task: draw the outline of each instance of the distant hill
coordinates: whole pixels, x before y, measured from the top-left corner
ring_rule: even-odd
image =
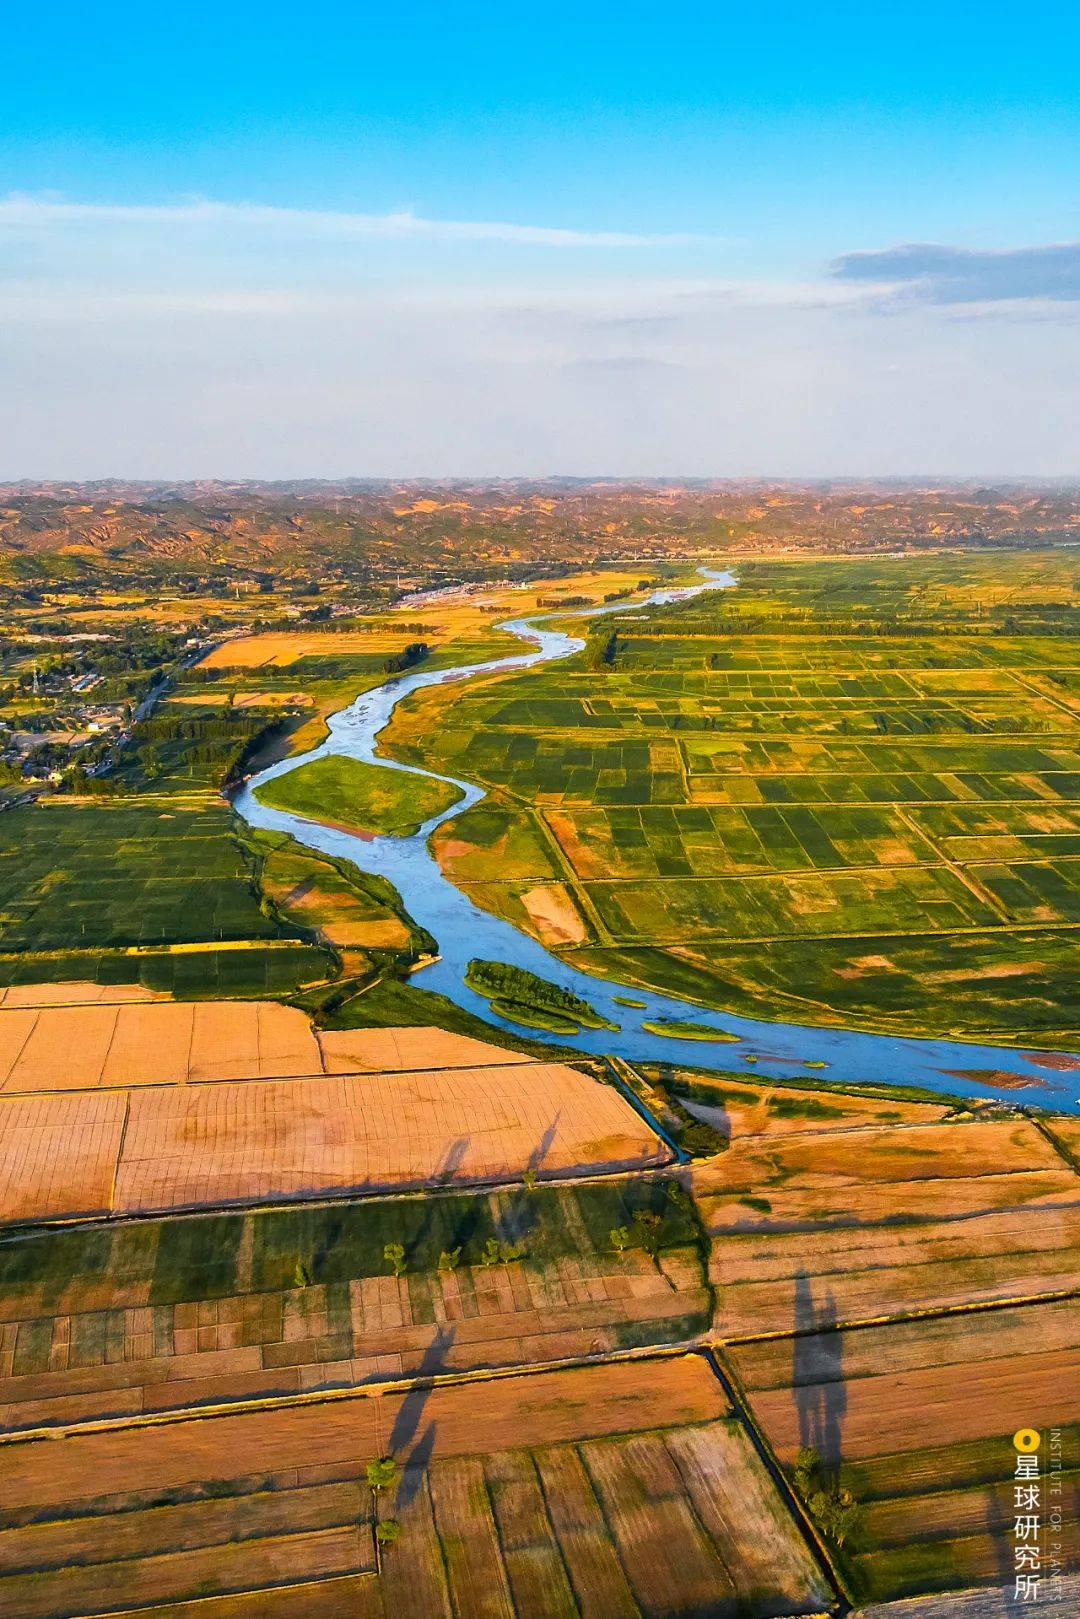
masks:
[[[803,549],[839,553],[963,545],[1044,545],[1080,540],[1080,485],[986,487],[930,484],[674,482],[554,479],[540,482],[335,482],[146,484],[125,482],[0,485],[0,580],[17,590],[56,582],[125,577],[134,583],[228,580],[239,578],[346,580],[379,587],[405,573],[415,582],[532,572],[571,561],[578,565],[601,559],[668,558],[736,551],[764,554]]]

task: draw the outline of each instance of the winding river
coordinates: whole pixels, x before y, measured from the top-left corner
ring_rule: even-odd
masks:
[[[550,1044],[647,1062],[664,1061],[744,1075],[811,1079],[811,1068],[831,1083],[892,1083],[969,1097],[987,1097],[1041,1107],[1072,1108],[1080,1099],[1080,1060],[966,1042],[889,1035],[747,1019],[718,1012],[634,986],[601,979],[568,966],[512,924],[481,909],[443,875],[428,846],[434,828],[462,813],[485,796],[480,786],[377,756],[376,743],[397,705],[421,688],[499,671],[521,669],[569,656],[583,648],[584,641],[535,618],[510,619],[497,626],[524,641],[531,650],[482,663],[406,674],[364,693],[328,720],[329,736],[318,748],[272,765],[247,781],[234,800],[234,808],[254,827],[291,834],[298,842],[392,881],[412,918],[438,941],[439,958],[411,979],[415,986],[440,993],[483,1020]],[[463,796],[409,837],[364,837],[259,803],[254,792],[260,785],[325,755],[345,755],[377,766],[452,782]],[[583,997],[617,1028],[561,1036],[507,1022],[464,982],[468,961],[476,957],[512,962]],[[702,584],[658,592],[636,601],[556,615],[561,619],[633,610],[736,584],[732,574],[703,569]],[[651,1032],[641,1025],[659,1020],[691,1021],[737,1038],[738,1043],[690,1040]]]

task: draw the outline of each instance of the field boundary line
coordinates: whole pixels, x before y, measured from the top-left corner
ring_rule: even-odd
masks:
[[[378,1578],[375,1569],[356,1569],[351,1571],[332,1574],[316,1574],[306,1578],[273,1581],[202,1595],[193,1595],[146,1604],[127,1604],[123,1608],[74,1613],[71,1619],[125,1619],[132,1614],[154,1615],[182,1603],[184,1607],[205,1605],[267,1594],[309,1591],[313,1586],[327,1585],[345,1580],[364,1580]],[[247,1542],[234,1542],[230,1544],[247,1544]]]
[[[636,1092],[629,1082],[620,1072],[620,1067],[628,1069],[643,1085],[648,1084],[629,1061],[608,1055],[603,1059],[620,1093],[654,1132],[672,1151],[675,1163],[680,1166],[690,1163],[690,1155],[685,1151],[660,1123],[647,1104]]]
[[[257,1396],[241,1400],[180,1407],[165,1411],[101,1418],[0,1432],[0,1449],[10,1445],[47,1443],[91,1434],[136,1431],[199,1421],[365,1399],[378,1400],[382,1396],[531,1377],[550,1372],[601,1368],[608,1365],[705,1356],[711,1346],[699,1338],[670,1345],[649,1345],[537,1362],[529,1361],[506,1366],[466,1369],[418,1378],[387,1379],[343,1387],[301,1391],[294,1394]]]
[[[841,1619],[852,1611],[853,1598],[831,1551],[805,1505],[792,1486],[767,1436],[758,1423],[736,1373],[722,1358],[717,1347],[709,1345],[704,1348],[705,1359],[740,1422],[788,1513],[836,1594],[833,1612]]]
[[[601,916],[586,888],[586,884],[577,873],[548,822],[542,805],[531,804],[528,800],[518,799],[519,803],[524,807],[538,827],[542,836],[554,854],[556,861],[582,910],[594,929],[601,945],[615,943],[615,938]],[[507,794],[516,798],[516,794]]]
[[[840,1320],[828,1332],[860,1331],[896,1325],[1011,1309],[1028,1308],[1080,1298],[1080,1287],[1071,1287],[1034,1294],[1015,1295],[993,1300],[975,1300],[953,1305],[930,1306],[878,1316]],[[821,1336],[823,1328],[804,1328],[778,1329],[757,1333],[724,1335],[710,1334],[708,1342],[724,1346],[741,1346]]]
[[[127,1090],[125,1094],[125,1106],[119,1139],[111,1170],[108,1198],[108,1209],[110,1214],[114,1208],[116,1200],[117,1184],[123,1159],[123,1153],[130,1119],[131,1105],[131,1091]]]
[[[1080,1160],[1069,1145],[1063,1140],[1037,1116],[1033,1110],[1024,1107],[1020,1110],[1038,1132],[1051,1146],[1066,1165],[1080,1177]]]
[[[952,860],[930,834],[921,830],[905,808],[896,805],[895,813],[911,832],[933,849],[947,868],[978,900],[989,908],[1006,924],[1012,920],[1010,913],[1001,901],[977,878],[972,875],[961,865]]]

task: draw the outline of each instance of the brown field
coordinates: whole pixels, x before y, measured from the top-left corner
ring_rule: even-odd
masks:
[[[236,669],[291,666],[306,656],[343,656],[372,653],[386,655],[402,650],[411,638],[405,631],[346,632],[323,632],[298,630],[248,635],[228,640],[213,648],[200,662],[201,667]]]
[[[9,1096],[16,1093],[155,1085],[252,1077],[276,1077],[322,1073],[319,1047],[304,1013],[272,1002],[244,1001],[181,1002],[155,999],[144,1004],[107,1001],[100,1004],[23,1007],[0,1011],[0,1090]]]
[[[727,1076],[675,1070],[671,1087],[675,1094],[687,1098],[692,1109],[708,1108],[703,1115],[733,1141],[745,1136],[784,1135],[835,1131],[876,1124],[937,1123],[954,1110],[951,1103],[924,1103],[814,1089],[810,1080],[805,1088],[762,1084],[747,1084]],[[657,1070],[648,1069],[651,1078],[657,1078]]]
[[[424,1186],[449,1177],[457,1182],[515,1179],[540,1155],[544,1174],[666,1162],[669,1153],[616,1091],[557,1063],[521,1063],[498,1068],[268,1080],[0,1099],[0,1217],[11,1220],[153,1211]]]
[[[311,707],[314,700],[310,693],[299,691],[290,692],[270,691],[239,692],[233,697],[232,706],[238,709],[244,709],[250,707]]]
[[[849,1331],[828,1329],[793,1340],[732,1346],[730,1355],[755,1415],[782,1459],[790,1463],[799,1444],[812,1444],[841,1474],[863,1506],[851,1559],[857,1591],[865,1597],[903,1596],[909,1592],[1000,1582],[1012,1521],[1013,1432],[1020,1426],[1066,1430],[1065,1463],[1075,1468],[1075,1442],[1080,1433],[1080,1353],[1077,1342],[1075,1302],[1071,1299]],[[1080,1549],[1069,1511],[1071,1553]],[[1075,1481],[1065,1480],[1065,1495],[1071,1495]]]
[[[851,1615],[851,1619],[1015,1619],[1016,1607],[1012,1583],[996,1589],[978,1589],[954,1592],[938,1596],[924,1596],[860,1608]],[[1080,1574],[1067,1574],[1057,1583],[1051,1598],[1059,1614],[1068,1614],[1070,1606],[1074,1612],[1080,1612]]]
[[[822,1610],[833,1594],[789,1518],[742,1427],[725,1414],[721,1389],[700,1356],[617,1364],[215,1418],[187,1418],[163,1427],[80,1433],[57,1444],[12,1443],[4,1446],[0,1510],[0,1612],[7,1619],[46,1619],[58,1613],[98,1613],[118,1598],[156,1615],[184,1613],[183,1599],[225,1592],[204,1611],[235,1616],[285,1612],[257,1604],[253,1586],[318,1579],[327,1605],[289,1606],[289,1614],[351,1614],[363,1619],[552,1619],[616,1619],[619,1614],[730,1619]],[[401,1489],[380,1509],[402,1523],[402,1539],[385,1553],[383,1575],[372,1577],[366,1501],[357,1484],[367,1458],[390,1449],[405,1465]]]
[[[467,1068],[527,1063],[533,1059],[473,1039],[434,1028],[314,1031],[305,1013],[273,1002],[247,1001],[180,1002],[144,994],[81,995],[82,985],[54,986],[64,996],[54,1004],[35,986],[35,994],[5,1001],[0,1012],[0,1093],[13,1094],[331,1074]]]
[[[404,1027],[349,1030],[318,1030],[317,1034],[325,1073],[358,1072],[407,1072],[412,1070],[470,1068],[528,1063],[534,1060],[526,1055],[488,1044],[467,1036],[435,1028]]]
[[[768,1331],[786,1332],[799,1324],[801,1291],[828,1297],[841,1322],[997,1298],[1024,1297],[1080,1285],[1080,1189],[1074,1172],[1026,1118],[920,1125],[912,1124],[736,1139],[728,1152],[694,1172],[694,1188],[712,1243],[711,1276],[719,1288],[717,1326],[727,1336]]]
[[[11,986],[0,990],[0,1010],[31,1007],[44,1007],[64,1005],[111,1004],[167,1000],[171,998],[166,992],[149,989],[137,984],[102,985],[86,981],[61,981],[57,982]]]
[[[521,901],[536,934],[547,945],[582,943],[587,937],[587,929],[567,886],[561,883],[535,885],[521,894]]]

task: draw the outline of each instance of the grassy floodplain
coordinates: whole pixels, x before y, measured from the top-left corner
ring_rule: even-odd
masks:
[[[458,801],[463,794],[450,784],[405,772],[388,770],[347,757],[327,755],[271,781],[256,791],[256,798],[271,807],[365,832],[409,837],[427,820]]]
[[[609,624],[595,628],[596,645],[570,660],[486,682],[420,693],[399,709],[383,743],[394,756],[483,782],[491,797],[436,835],[443,868],[482,905],[506,916],[585,968],[749,1015],[1047,1045],[1074,1045],[1079,1027],[1074,987],[1080,899],[1080,564],[1069,551],[738,564],[739,588],[627,617],[608,663]]]

